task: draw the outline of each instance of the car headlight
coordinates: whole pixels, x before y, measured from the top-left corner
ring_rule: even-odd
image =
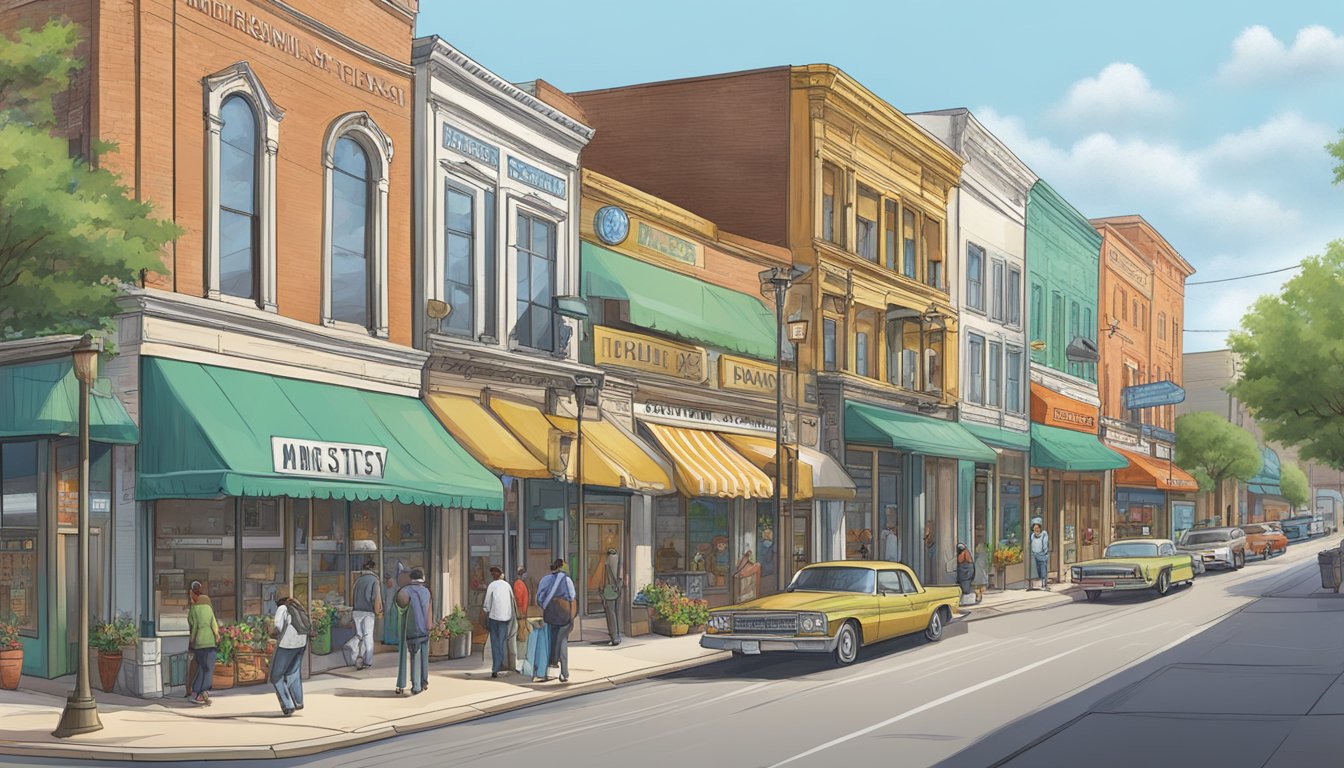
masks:
[[[799,627],[801,632],[807,634],[824,634],[827,629],[827,622],[824,614],[814,613],[806,613],[800,615]]]
[[[714,632],[727,632],[731,630],[732,623],[731,616],[727,614],[711,614],[708,624],[708,628]]]
[[[1078,581],[1082,579],[1082,569],[1079,567],[1073,567],[1071,570],[1072,579],[1075,581]]]

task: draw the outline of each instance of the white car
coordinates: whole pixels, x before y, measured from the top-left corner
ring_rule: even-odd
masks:
[[[1233,570],[1242,568],[1246,560],[1246,537],[1242,528],[1199,528],[1188,531],[1183,534],[1177,546],[1178,550],[1190,553],[1200,560],[1205,568],[1214,567],[1221,567]]]

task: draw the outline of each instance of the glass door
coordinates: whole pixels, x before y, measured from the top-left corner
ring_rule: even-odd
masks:
[[[621,578],[624,560],[624,525],[622,520],[587,517],[585,523],[584,541],[585,545],[586,592],[585,615],[591,616],[603,614],[602,589],[605,577],[608,551],[613,549],[617,555],[617,578]],[[624,506],[596,505],[589,501],[585,506],[586,515],[600,514],[623,515]]]

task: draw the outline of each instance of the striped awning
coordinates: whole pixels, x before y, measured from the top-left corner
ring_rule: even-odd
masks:
[[[683,494],[689,497],[704,497],[762,499],[773,497],[773,485],[770,477],[750,461],[732,449],[714,432],[670,426],[646,422],[647,428],[673,461],[676,484]]]
[[[733,434],[721,433],[721,437],[730,446],[758,467],[772,480],[775,476],[775,442],[773,438]],[[792,497],[796,500],[810,500],[813,496],[812,473],[810,466],[797,469],[797,487],[793,490]],[[790,496],[789,483],[792,463],[797,461],[796,453],[787,444],[783,447],[786,459],[781,478],[781,497]]]

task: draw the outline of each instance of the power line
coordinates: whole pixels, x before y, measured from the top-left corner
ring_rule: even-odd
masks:
[[[1279,269],[1258,273],[1226,278],[1191,282],[1186,282],[1186,286],[1193,286],[1227,282],[1275,274],[1291,270],[1300,269],[1302,265],[1298,264]]]

